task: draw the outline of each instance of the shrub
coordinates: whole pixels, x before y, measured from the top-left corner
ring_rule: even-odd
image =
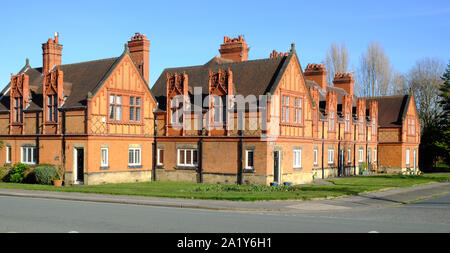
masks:
[[[36,181],[38,184],[50,185],[52,184],[52,180],[57,174],[57,172],[54,165],[46,164],[41,164],[36,167],[34,171],[35,175]]]
[[[16,163],[18,164],[15,164],[11,170],[10,169],[8,181],[10,182],[17,183],[22,183],[25,177],[25,172],[30,169],[29,165],[20,163]]]
[[[8,176],[11,169],[12,168],[8,167],[4,166],[6,167],[0,167],[0,182],[7,182],[8,180]]]

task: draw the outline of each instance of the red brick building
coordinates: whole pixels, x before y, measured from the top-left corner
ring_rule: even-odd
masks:
[[[144,35],[137,34],[127,43],[120,57],[87,62],[61,65],[62,49],[57,36],[43,45],[43,68],[32,68],[28,62],[19,73],[11,76],[11,82],[0,94],[0,138],[6,143],[0,154],[0,165],[21,162],[32,164],[50,163],[59,165],[65,169],[65,180],[68,184],[81,182],[88,184],[158,180],[240,184],[307,183],[316,178],[359,174],[360,168],[366,167],[374,171],[398,172],[417,169],[417,150],[420,140],[420,131],[414,99],[409,95],[393,97],[359,98],[353,94],[353,77],[349,74],[337,74],[332,85],[326,83],[326,70],[323,65],[309,63],[303,72],[294,44],[289,52],[279,53],[274,50],[267,59],[248,60],[249,48],[244,38],[225,38],[219,50],[221,57],[215,57],[203,65],[165,69],[150,90],[148,83],[150,43]]]
[[[55,164],[64,168],[65,172],[64,179],[67,184],[77,183],[94,184],[109,182],[128,182],[147,181],[151,178],[152,164],[152,144],[154,120],[153,113],[156,104],[148,85],[149,42],[144,35],[137,34],[127,43],[120,57],[70,64],[61,65],[62,49],[57,33],[54,39],[50,39],[42,45],[43,55],[43,66],[38,68],[30,67],[28,60],[23,68],[16,74],[11,76],[11,81],[1,93],[0,106],[0,137],[6,146],[1,150],[0,164],[12,164],[20,162],[32,165],[43,163]]]

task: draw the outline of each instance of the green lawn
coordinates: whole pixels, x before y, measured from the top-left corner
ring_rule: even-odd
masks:
[[[5,183],[0,183],[0,188],[38,190],[71,192],[94,193],[126,195],[134,195],[179,198],[216,199],[229,200],[243,200],[247,201],[262,200],[274,200],[297,199],[307,200],[315,198],[334,197],[346,195],[353,195],[364,192],[396,187],[406,187],[414,185],[432,182],[450,181],[450,174],[444,173],[439,174],[426,174],[418,176],[386,175],[368,176],[328,179],[328,181],[334,184],[330,185],[278,186],[280,187],[262,186],[250,186],[199,184],[176,182],[151,182],[114,184],[70,186],[60,188],[46,185]]]

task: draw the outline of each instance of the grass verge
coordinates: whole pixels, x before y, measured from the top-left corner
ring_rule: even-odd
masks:
[[[59,187],[55,187],[46,185],[28,184],[0,183],[0,188],[53,191],[66,192],[97,193],[103,194],[148,196],[159,197],[182,198],[211,199],[252,201],[261,200],[280,200],[295,199],[308,200],[316,198],[336,197],[347,195],[354,195],[365,192],[397,187],[408,187],[413,185],[433,182],[450,181],[450,174],[443,173],[441,174],[426,174],[418,176],[394,175],[382,175],[328,179],[334,184],[328,185],[314,185],[280,186],[276,187],[268,186],[246,186],[211,184],[201,184],[178,182],[150,182],[92,185],[83,185]]]

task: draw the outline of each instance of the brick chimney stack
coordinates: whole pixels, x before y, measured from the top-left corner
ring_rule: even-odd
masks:
[[[307,80],[310,80],[315,82],[320,86],[322,90],[326,91],[326,85],[327,87],[326,78],[327,73],[326,69],[323,64],[308,64],[304,72],[304,75]]]
[[[132,57],[147,84],[149,83],[149,52],[150,42],[144,34],[136,33],[135,34],[128,43],[129,50]]]
[[[219,51],[221,55],[222,58],[233,60],[234,62],[238,62],[247,61],[248,57],[248,53],[249,49],[247,44],[245,40],[242,36],[243,35],[239,35],[238,38],[234,38],[232,39],[228,37],[224,36],[224,43],[220,45],[220,47]]]
[[[354,80],[351,73],[336,73],[333,82],[334,86],[340,88],[344,89],[350,96],[353,96],[353,92]]]
[[[42,44],[43,54],[43,73],[44,75],[48,73],[53,67],[57,65],[61,65],[62,48],[63,48],[61,44],[59,44],[59,34],[55,32],[55,37],[54,39],[50,38],[48,39],[47,43]]]

